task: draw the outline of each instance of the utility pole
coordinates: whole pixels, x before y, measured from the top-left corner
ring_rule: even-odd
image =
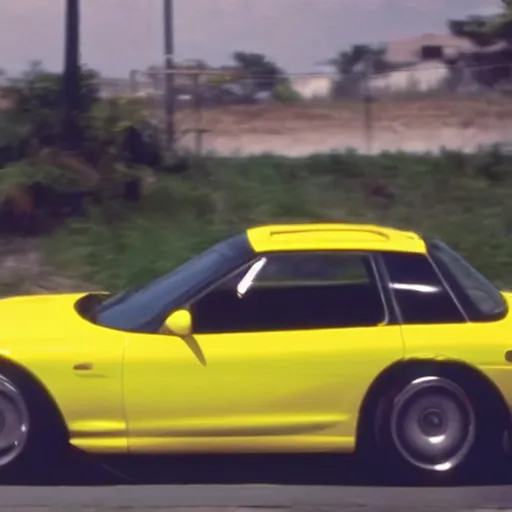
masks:
[[[373,54],[369,53],[364,57],[365,67],[365,74],[364,81],[365,79],[364,92],[364,129],[367,154],[371,154],[373,149],[373,108],[372,108],[374,99],[370,85],[370,81],[374,72]]]
[[[170,157],[174,153],[175,132],[174,119],[175,101],[174,78],[174,9],[173,0],[163,0],[164,20],[164,34],[165,90],[164,94],[165,98],[165,147]]]
[[[66,149],[74,151],[78,149],[81,141],[81,136],[77,118],[80,104],[80,0],[66,0],[65,31],[65,56],[63,80],[63,98],[62,139],[62,143]]]

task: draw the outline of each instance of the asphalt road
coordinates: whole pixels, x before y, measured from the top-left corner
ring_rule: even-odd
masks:
[[[200,512],[280,512],[290,510],[301,512],[367,512],[404,512],[442,510],[451,511],[471,511],[512,510],[512,467],[498,468],[494,471],[474,476],[468,484],[455,487],[405,487],[392,479],[386,482],[372,480],[363,469],[351,459],[328,456],[288,457],[215,457],[180,457],[169,459],[100,460],[81,457],[70,464],[51,470],[51,460],[44,475],[26,475],[21,479],[0,487],[0,511],[41,512],[48,510],[126,511],[153,512],[165,510]]]

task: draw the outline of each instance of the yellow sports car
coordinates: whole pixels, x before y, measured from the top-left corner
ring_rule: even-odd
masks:
[[[380,457],[422,475],[453,474],[492,459],[508,436],[512,398],[512,321],[509,310],[512,294],[502,293],[453,250],[439,240],[426,240],[416,234],[375,225],[327,224],[275,225],[254,228],[221,242],[166,275],[141,288],[117,295],[90,293],[6,298],[0,301],[0,466],[4,472],[41,459],[47,453],[55,454],[58,447],[72,445],[87,452],[102,454],[151,454],[204,452],[361,452],[366,457]]]

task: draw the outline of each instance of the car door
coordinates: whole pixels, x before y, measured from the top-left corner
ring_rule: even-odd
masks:
[[[403,356],[403,345],[399,326],[391,319],[370,254],[338,252],[271,253],[225,279],[187,306],[193,318],[193,335],[185,339],[165,334],[130,334],[125,363],[125,395],[131,451],[251,450],[342,449],[353,445],[359,407],[369,385],[382,370]]]

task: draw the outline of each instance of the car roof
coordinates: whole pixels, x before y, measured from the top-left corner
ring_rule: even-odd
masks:
[[[313,223],[311,224],[287,224],[269,225],[254,227],[247,230],[247,236],[254,250],[259,253],[278,251],[328,250],[393,251],[397,252],[426,253],[426,246],[422,237],[414,232],[376,225],[364,224],[336,223]]]

